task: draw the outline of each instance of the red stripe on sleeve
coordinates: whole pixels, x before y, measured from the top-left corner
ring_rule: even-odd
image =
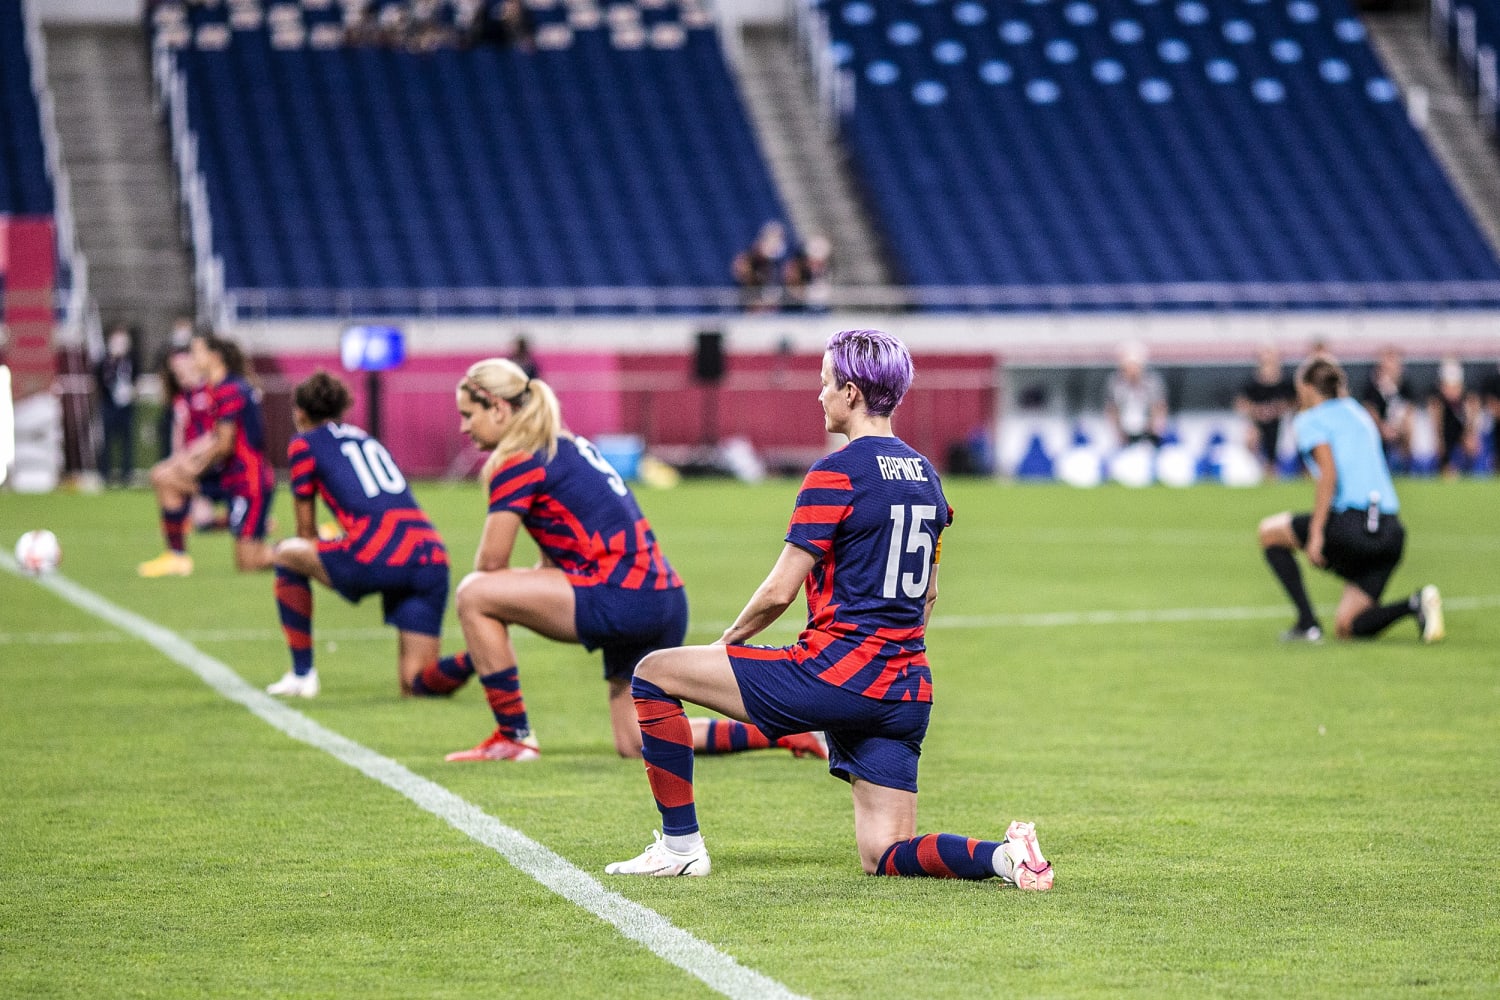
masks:
[[[796,507],[791,518],[791,524],[837,524],[845,518],[853,508],[848,505],[839,506],[825,505],[806,505]]]
[[[491,508],[508,503],[505,498],[512,496],[526,487],[543,481],[545,477],[545,469],[539,467],[503,482],[493,483],[489,500]],[[499,480],[504,471],[503,468],[494,479]]]
[[[849,476],[846,474],[823,470],[810,471],[804,479],[802,489],[836,489],[851,490],[852,486]]]

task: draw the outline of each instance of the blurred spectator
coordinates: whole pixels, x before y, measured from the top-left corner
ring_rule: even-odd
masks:
[[[1471,471],[1480,452],[1480,427],[1482,410],[1478,394],[1465,390],[1463,366],[1456,358],[1448,357],[1440,362],[1438,384],[1428,403],[1431,419],[1438,438],[1439,470],[1445,477],[1454,478],[1461,472]]]
[[[1500,363],[1489,371],[1480,388],[1482,401],[1496,425],[1500,427]]]
[[[1259,351],[1256,371],[1242,388],[1235,402],[1235,409],[1250,422],[1247,444],[1260,458],[1266,475],[1274,478],[1277,473],[1278,451],[1283,416],[1295,409],[1296,393],[1291,377],[1285,373],[1279,353],[1273,345],[1265,345]]]
[[[752,312],[774,311],[779,308],[781,295],[778,281],[787,252],[785,228],[779,221],[769,220],[763,224],[753,243],[734,258],[732,266],[734,280],[741,290],[741,300],[745,309]]]
[[[1126,446],[1143,441],[1159,446],[1165,433],[1168,415],[1164,384],[1159,374],[1146,368],[1147,353],[1143,344],[1131,342],[1120,347],[1118,367],[1108,381],[1106,407],[1107,415],[1122,444]]]
[[[1369,384],[1361,397],[1361,402],[1370,413],[1380,431],[1388,465],[1396,472],[1406,472],[1410,469],[1414,395],[1404,375],[1404,362],[1400,351],[1395,348],[1386,348],[1381,352]]]
[[[528,379],[537,378],[540,372],[539,364],[531,352],[527,336],[521,335],[516,338],[509,359],[522,369]]]
[[[124,324],[116,324],[110,327],[106,338],[105,353],[95,367],[95,375],[99,396],[99,410],[103,426],[103,437],[98,456],[98,471],[105,484],[111,483],[114,453],[119,451],[119,485],[129,485],[134,472],[134,455],[136,382],[138,367],[134,334]]]
[[[782,270],[782,277],[785,288],[786,308],[793,311],[826,312],[829,307],[831,292],[831,242],[825,235],[812,235],[787,260]]]

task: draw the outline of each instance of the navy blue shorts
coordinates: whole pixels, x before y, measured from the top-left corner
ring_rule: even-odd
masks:
[[[223,487],[220,471],[214,470],[199,477],[198,484],[198,493],[214,503],[228,503],[231,498],[230,492]]]
[[[228,529],[233,538],[260,541],[266,537],[271,503],[274,496],[274,489],[250,489],[242,492],[226,492],[226,498],[229,504]]]
[[[771,739],[802,732],[823,731],[828,740],[830,774],[850,782],[854,776],[879,786],[917,792],[918,760],[930,717],[930,702],[876,700],[828,683],[816,675],[829,664],[820,664],[816,657],[804,660],[791,652],[798,647],[769,648],[731,645],[726,648],[750,720]],[[782,657],[768,657],[767,652],[786,652]],[[753,651],[752,656],[737,655],[737,651]]]
[[[631,678],[637,664],[651,651],[682,646],[688,625],[688,605],[684,587],[659,590],[631,590],[602,585],[589,587],[575,587],[575,628],[584,647],[590,651],[603,649],[604,679]]]
[[[445,563],[390,565],[360,563],[342,542],[319,544],[319,556],[336,592],[351,603],[359,603],[363,597],[373,593],[381,593],[385,623],[405,632],[435,637],[440,635],[449,592],[449,566]]]

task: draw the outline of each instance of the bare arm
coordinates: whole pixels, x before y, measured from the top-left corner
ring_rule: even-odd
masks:
[[[491,513],[486,517],[479,546],[476,552],[474,567],[476,571],[484,572],[508,568],[521,523],[519,515],[506,511]]]
[[[194,441],[188,450],[188,459],[190,470],[195,477],[200,476],[208,469],[217,463],[229,458],[233,454],[236,430],[233,423],[229,421],[220,421],[215,424],[211,432]]]
[[[1314,461],[1318,468],[1316,483],[1314,505],[1311,512],[1306,552],[1310,561],[1321,567],[1327,565],[1323,553],[1325,531],[1337,482],[1337,475],[1331,448],[1327,443],[1315,446],[1312,453]]]
[[[797,597],[804,581],[816,564],[815,556],[789,542],[784,547],[775,565],[731,626],[725,631],[719,640],[721,644],[745,642],[776,621]]]
[[[939,563],[934,559],[931,569],[928,589],[926,597],[923,618],[924,629],[929,623],[938,597],[938,577]]]
[[[311,497],[294,497],[294,506],[297,537],[309,540],[316,543],[318,539],[316,520],[315,499]]]

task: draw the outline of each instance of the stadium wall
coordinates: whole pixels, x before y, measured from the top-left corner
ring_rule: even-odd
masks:
[[[967,441],[994,428],[1012,402],[1004,397],[1010,371],[1109,365],[1124,341],[1146,343],[1155,363],[1180,367],[1249,366],[1259,345],[1273,342],[1293,361],[1319,341],[1348,361],[1369,361],[1384,345],[1399,345],[1413,362],[1451,354],[1473,361],[1500,359],[1500,312],[1427,312],[874,315],[870,314],[607,318],[395,319],[406,335],[408,361],[382,377],[382,434],[398,461],[414,475],[467,474],[479,460],[459,435],[452,405],[452,388],[467,365],[478,358],[508,354],[517,336],[526,335],[549,383],[558,390],[570,427],[583,435],[634,434],[652,449],[683,456],[710,441],[746,438],[773,468],[796,469],[827,448],[816,410],[818,358],[828,335],[839,328],[879,327],[903,337],[917,355],[918,381],[897,419],[900,433],[940,464]],[[279,451],[290,431],[289,388],[319,366],[339,371],[338,343],[344,320],[264,320],[242,324],[231,332],[259,359],[267,391],[273,446]],[[693,354],[698,333],[711,330],[723,333],[728,373],[716,387],[693,378]],[[368,423],[365,377],[350,375],[357,401],[351,420]]]

